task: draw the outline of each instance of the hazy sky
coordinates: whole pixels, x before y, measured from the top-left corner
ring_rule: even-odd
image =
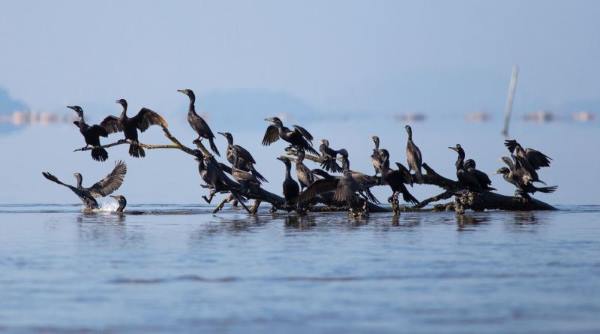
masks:
[[[260,169],[272,182],[264,186],[279,193],[284,166],[274,158],[282,153],[283,142],[265,148],[259,143],[266,126],[259,112],[369,112],[384,116],[394,112],[420,111],[435,115],[483,110],[500,113],[504,105],[511,68],[516,62],[521,69],[511,136],[554,157],[553,167],[542,172],[544,181],[561,186],[558,193],[540,197],[553,203],[598,203],[599,174],[572,173],[584,166],[594,171],[600,168],[599,155],[580,154],[581,150],[598,141],[598,122],[587,124],[560,122],[539,126],[519,121],[522,112],[590,100],[600,109],[600,2],[596,1],[516,1],[235,1],[164,1],[158,4],[147,1],[9,1],[0,7],[0,85],[35,109],[65,111],[68,104],[84,105],[94,123],[107,113],[118,114],[115,98],[127,97],[133,109],[145,104],[166,115],[174,133],[188,145],[195,136],[184,120],[187,99],[175,89],[192,87],[200,97],[198,109],[213,112],[209,120],[213,131],[232,131],[237,141],[254,153]],[[73,195],[42,178],[40,172],[48,169],[68,181],[75,170],[85,173],[87,183],[106,174],[116,159],[126,159],[130,171],[122,192],[133,202],[198,202],[205,190],[199,187],[196,163],[187,156],[173,152],[152,152],[143,160],[128,158],[125,147],[110,149],[110,161],[102,164],[91,160],[88,153],[72,153],[84,140],[71,124],[54,127],[33,127],[0,136],[0,150],[10,157],[1,167],[0,189],[11,189],[0,194],[0,202],[74,202]],[[460,142],[481,169],[491,174],[502,165],[497,158],[507,153],[502,144],[500,116],[485,124],[466,124],[461,117],[432,117],[427,122],[415,124],[415,135],[428,163],[446,176],[453,176],[456,156],[446,148]],[[353,168],[370,172],[371,135],[378,134],[396,161],[404,161],[405,134],[401,122],[391,122],[389,117],[371,117],[371,121],[300,121],[318,138],[329,138],[333,146],[349,148]],[[165,142],[159,130],[153,129],[143,134],[144,143]],[[416,197],[432,196],[439,190],[415,186]],[[512,188],[494,175],[494,185],[503,193],[512,193]],[[220,137],[216,140],[222,151],[226,142]],[[235,128],[231,123],[233,118],[244,126]]]
[[[66,104],[105,104],[122,95],[141,104],[169,108],[182,98],[173,90],[188,86],[203,93],[241,89],[281,92],[301,99],[323,111],[361,111],[386,112],[418,110],[429,112],[460,111],[474,109],[502,109],[511,67],[516,62],[522,67],[517,103],[527,108],[547,107],[575,100],[596,100],[600,98],[600,39],[600,1],[503,1],[164,1],[160,3],[144,1],[12,1],[3,3],[0,12],[1,73],[0,84],[35,108],[48,110],[63,109]]]

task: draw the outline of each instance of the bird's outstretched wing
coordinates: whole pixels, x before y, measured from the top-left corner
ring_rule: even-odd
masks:
[[[338,186],[339,179],[335,178],[329,178],[323,179],[318,180],[313,183],[302,192],[299,197],[299,202],[302,203],[308,202],[319,194],[327,192],[336,190],[337,184]]]
[[[293,128],[297,131],[306,139],[310,142],[312,142],[313,138],[313,136],[304,128],[298,125],[293,125]]]
[[[118,161],[115,166],[112,172],[104,178],[93,185],[88,189],[90,193],[93,197],[103,197],[108,195],[112,193],[118,189],[122,184],[124,180],[125,175],[127,171],[127,165],[122,161]]]
[[[515,140],[505,140],[505,141],[504,145],[506,146],[510,153],[514,153],[515,150],[518,145],[519,145],[517,141]]]
[[[148,129],[152,125],[160,125],[163,129],[168,128],[168,124],[166,120],[161,116],[157,113],[147,108],[142,108],[137,115],[132,118],[136,126],[139,130],[143,132]]]
[[[528,148],[525,150],[527,159],[534,169],[538,169],[542,167],[549,167],[552,159],[546,155],[534,149]]]
[[[63,185],[67,186],[55,176],[52,174],[48,172],[42,172],[43,176],[47,179],[58,184]]]
[[[271,144],[278,140],[280,138],[279,135],[279,131],[277,127],[272,125],[271,125],[267,127],[265,134],[262,141],[262,144],[266,146]]]
[[[105,129],[108,134],[119,132],[123,131],[123,127],[118,117],[112,116],[107,116],[100,124],[100,126]]]

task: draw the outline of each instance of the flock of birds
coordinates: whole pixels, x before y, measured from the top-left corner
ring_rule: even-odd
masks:
[[[289,144],[285,151],[296,158],[282,156],[278,158],[284,163],[286,172],[282,187],[285,203],[283,208],[292,211],[303,212],[312,205],[320,203],[352,209],[365,208],[368,203],[380,203],[370,190],[373,186],[388,185],[393,193],[387,201],[395,200],[401,194],[405,203],[420,204],[405,186],[424,183],[423,158],[420,150],[413,140],[413,134],[410,125],[404,126],[408,136],[406,148],[407,167],[396,161],[396,170],[391,166],[389,151],[381,147],[378,136],[372,136],[374,146],[371,158],[374,169],[373,175],[351,170],[348,151],[344,149],[333,149],[325,138],[321,140],[318,152],[312,145],[314,138],[308,130],[298,125],[288,129],[278,117],[264,119],[269,123],[262,141],[263,145],[268,146],[281,139]],[[213,155],[220,156],[213,132],[208,124],[195,110],[195,93],[189,89],[177,90],[189,98],[188,123],[198,136],[193,142],[201,147],[202,140],[208,140],[212,155],[206,150],[194,150],[200,174],[211,194],[203,197],[209,204],[217,193],[231,193],[233,204],[242,203],[268,180],[255,169],[256,161],[248,150],[234,142],[233,134],[226,132],[217,132],[227,140],[226,159],[229,165],[217,161]],[[124,137],[118,143],[129,144],[129,155],[136,158],[145,158],[145,152],[137,131],[143,132],[152,126],[159,126],[166,130],[169,125],[162,116],[147,108],[142,108],[133,118],[127,115],[127,100],[120,99],[116,101],[122,108],[121,116],[107,116],[100,124],[90,125],[85,122],[83,109],[79,106],[67,106],[78,114],[78,119],[74,122],[82,135],[93,159],[99,161],[107,161],[108,154],[100,139],[114,133],[123,133]],[[506,140],[505,144],[511,156],[501,158],[506,165],[496,172],[516,187],[515,195],[528,199],[530,194],[537,192],[552,193],[557,187],[538,187],[534,183],[543,183],[536,172],[541,168],[550,166],[551,158],[535,149],[523,148],[516,140]],[[86,210],[99,209],[97,198],[108,196],[117,190],[123,183],[127,168],[124,162],[118,161],[110,174],[90,187],[83,187],[81,174],[75,173],[77,182],[75,186],[66,184],[50,173],[44,172],[44,177],[73,191],[82,201]],[[467,159],[463,148],[458,144],[449,148],[459,154],[456,163],[456,175],[460,189],[475,192],[493,191],[490,178],[483,172],[477,169],[474,159]],[[127,203],[123,195],[112,196],[120,204],[116,212],[123,212]],[[311,169],[305,163],[308,154],[321,168]],[[295,163],[296,181],[292,176],[292,163]]]

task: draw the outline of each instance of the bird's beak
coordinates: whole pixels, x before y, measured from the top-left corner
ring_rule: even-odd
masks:
[[[73,106],[68,106],[66,107],[75,111],[75,107]]]
[[[226,135],[222,132],[216,132],[219,134],[223,136],[224,136]]]
[[[276,159],[282,161],[283,161],[285,160],[281,157],[277,157]]]
[[[120,104],[120,100],[115,100],[115,104],[116,103]]]
[[[450,149],[456,152],[457,152],[457,148],[455,147],[447,147]]]
[[[265,118],[264,120],[268,122],[271,122],[272,120],[272,118]]]
[[[184,94],[185,94],[185,91],[183,89],[179,89],[176,91]]]
[[[117,199],[119,197],[112,195],[108,196],[112,198],[114,199]]]

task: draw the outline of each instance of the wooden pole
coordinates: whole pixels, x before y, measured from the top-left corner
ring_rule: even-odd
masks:
[[[518,65],[514,65],[512,69],[512,73],[511,78],[509,85],[508,94],[505,108],[505,112],[504,127],[501,134],[505,137],[508,137],[509,131],[509,125],[512,112],[514,98],[516,90],[519,70]]]

